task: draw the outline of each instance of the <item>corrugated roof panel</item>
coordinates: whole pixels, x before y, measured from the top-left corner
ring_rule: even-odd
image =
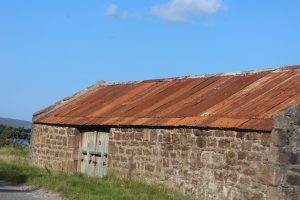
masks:
[[[191,79],[184,79],[186,80],[177,81],[179,82],[170,89],[171,90],[166,90],[162,96],[159,95],[160,98],[159,101],[154,101],[150,103],[152,103],[150,106],[146,107],[137,114],[137,116],[141,117],[150,116],[155,116],[155,112],[156,110],[160,110],[161,107],[166,104],[173,100],[174,100],[180,96],[185,93],[192,88],[198,85],[199,83],[199,81]],[[201,82],[203,81],[202,79]]]
[[[136,83],[115,84],[111,85],[101,86],[91,89],[82,95],[52,111],[44,116],[37,119],[34,123],[76,125],[127,125],[150,126],[181,126],[198,127],[221,128],[237,128],[242,129],[265,130],[269,131],[272,129],[273,117],[274,115],[291,106],[300,103],[300,67],[296,66],[272,70],[241,74],[217,75],[213,76],[156,80],[144,81]]]
[[[284,72],[280,73],[271,73],[256,82],[255,82],[226,100],[206,111],[206,115],[212,115],[216,117],[220,117],[225,115],[231,117],[246,118],[252,115],[248,113],[254,111],[257,118],[263,118],[258,113],[264,113],[266,106],[271,105],[275,103],[272,99],[270,102],[270,97],[274,93],[279,94],[281,84],[285,85],[289,85],[287,80],[288,80],[295,75],[295,72],[289,73]],[[261,106],[259,110],[258,106]]]
[[[128,102],[131,98],[143,92],[143,91],[148,89],[154,85],[156,84],[153,82],[148,82],[150,83],[140,84],[136,85],[139,87],[136,87],[126,92],[126,95],[119,96],[118,98],[111,99],[111,100],[108,105],[101,107],[95,111],[91,112],[92,113],[87,113],[87,116],[91,117],[106,116],[110,114],[113,110],[117,110],[121,107],[124,102]]]
[[[245,113],[244,112],[240,112],[242,106],[247,109],[248,105],[245,104],[247,104],[251,105],[250,101],[258,97],[267,91],[273,88],[272,83],[276,83],[278,81],[274,79],[274,75],[278,76],[283,74],[275,73],[277,74],[271,73],[270,73],[265,76],[236,93],[224,101],[221,102],[215,105],[206,111],[204,114],[209,115],[220,116],[224,116],[224,112],[227,115],[231,116],[231,112],[235,114],[232,115],[237,116],[237,115],[241,116]],[[235,110],[236,110],[240,111],[237,113],[234,113]],[[287,77],[283,77],[282,81],[283,80],[285,80],[288,76]]]
[[[136,107],[140,106],[142,103],[146,101],[150,98],[163,90],[174,84],[171,82],[156,82],[154,86],[150,88],[146,89],[138,94],[137,94],[134,96],[133,96],[126,101],[122,102],[121,104],[115,105],[115,107],[113,109],[109,110],[104,114],[109,117],[116,116],[125,117],[136,116],[134,115],[128,115],[128,112],[132,112],[132,110],[136,109]],[[144,84],[143,82],[139,84],[142,85],[149,84],[149,82],[145,82]]]
[[[184,117],[183,115],[177,114],[177,115],[173,113],[175,113],[182,109],[182,107],[183,107],[188,105],[207,94],[214,91],[214,89],[218,87],[231,78],[231,76],[225,76],[223,77],[211,77],[207,79],[203,79],[205,80],[200,84],[193,88],[189,90],[184,94],[178,97],[174,100],[162,107],[154,113],[152,113],[156,116],[167,117]]]
[[[137,102],[130,107],[122,113],[119,114],[123,117],[137,116],[142,117],[144,116],[139,116],[139,113],[143,111],[145,109],[151,106],[162,99],[166,98],[166,96],[172,92],[176,91],[177,88],[179,83],[175,81],[169,81],[171,82],[167,82],[167,84],[163,84],[159,91],[156,91],[156,93],[154,93],[147,95],[147,98],[145,98],[142,100]]]
[[[110,105],[113,101],[114,100],[126,95],[132,90],[139,86],[137,85],[127,85],[129,86],[121,85],[112,85],[114,86],[104,88],[102,92],[98,92],[101,94],[93,98],[88,99],[75,111],[70,112],[72,113],[67,113],[66,115],[75,117],[83,115],[86,116],[99,110]]]
[[[252,101],[245,105],[247,105],[247,107],[243,107],[239,109],[245,108],[244,110],[247,115],[252,116],[254,115],[258,118],[263,118],[265,113],[270,109],[271,109],[277,105],[284,101],[291,95],[293,96],[298,91],[299,93],[299,87],[296,86],[300,84],[296,84],[298,78],[299,80],[299,73],[297,77],[296,75],[290,77],[286,80],[273,85],[272,89],[262,94],[257,96],[257,98],[250,100]],[[286,108],[287,108],[291,105],[287,104],[286,104]],[[294,88],[293,86],[295,83],[296,87]],[[238,111],[237,109],[235,113],[239,112]]]
[[[256,74],[245,76],[234,76],[230,79],[228,80],[218,87],[214,88],[210,91],[204,94],[204,95],[187,105],[182,107],[181,109],[174,113],[174,115],[185,116],[196,116],[200,115],[208,109],[221,102],[225,100],[236,93],[255,81],[263,77],[267,73],[258,73],[260,74]]]

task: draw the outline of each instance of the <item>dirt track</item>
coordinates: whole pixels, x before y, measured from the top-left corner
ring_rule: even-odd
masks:
[[[0,181],[0,200],[61,200],[63,199],[59,197],[59,195],[45,191],[35,187],[22,185],[18,185],[12,184],[2,181]]]

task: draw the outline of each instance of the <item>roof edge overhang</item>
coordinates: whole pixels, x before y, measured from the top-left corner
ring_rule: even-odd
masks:
[[[89,127],[98,128],[104,127],[109,128],[140,128],[159,129],[182,129],[180,128],[191,129],[210,130],[220,130],[248,132],[255,132],[270,133],[273,131],[271,130],[263,129],[243,128],[233,127],[229,128],[219,127],[210,127],[202,126],[204,127],[192,126],[165,126],[159,125],[161,126],[140,125],[86,125],[66,124],[60,124],[40,123],[35,123],[33,124],[40,125],[58,126],[65,127],[84,128],[91,128]]]
[[[94,118],[72,117],[48,117],[46,121],[42,119],[35,122],[35,124],[61,125],[64,126],[116,126],[145,127],[189,127],[200,128],[223,129],[238,129],[243,130],[266,131],[271,131],[273,128],[273,119],[241,119],[225,118],[203,117],[194,117],[172,118],[134,118],[130,117],[106,118]]]
[[[107,127],[132,127],[139,128],[143,127],[152,128],[187,128],[210,129],[220,129],[229,130],[248,131],[271,132],[273,129],[274,123],[274,119],[279,116],[283,115],[291,117],[300,117],[300,104],[296,104],[280,112],[273,116],[273,119],[229,119],[231,120],[235,120],[236,122],[235,126],[226,124],[226,118],[221,120],[225,120],[223,126],[214,126],[213,124],[207,125],[184,125],[183,123],[175,125],[169,125],[167,120],[165,123],[153,124],[143,124],[135,123],[131,124],[122,122],[122,120],[111,122],[107,121],[101,124],[93,124],[95,119],[89,122],[81,123],[76,123],[76,121],[81,119],[73,119],[75,123],[63,123],[65,122],[57,123],[46,123],[42,121],[37,121],[33,123],[35,124],[54,125],[61,126],[84,127],[96,127],[100,126]],[[194,119],[191,116],[190,118],[184,118],[192,120]],[[172,118],[171,121],[179,119]],[[125,121],[129,120],[127,118]]]

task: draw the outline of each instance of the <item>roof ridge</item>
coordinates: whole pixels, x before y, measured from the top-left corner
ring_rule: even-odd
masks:
[[[214,73],[209,74],[193,75],[188,75],[175,77],[156,79],[149,79],[137,81],[136,81],[114,82],[106,84],[105,85],[105,86],[118,85],[137,84],[143,82],[148,82],[159,81],[159,82],[176,80],[187,79],[205,78],[221,76],[233,76],[253,74],[258,73],[270,71],[275,72],[288,71],[292,70],[296,70],[299,68],[295,69],[290,69],[293,67],[300,67],[300,65],[294,65],[292,66],[282,66],[272,67],[268,67],[261,69],[254,70],[250,70],[238,72],[234,72]]]

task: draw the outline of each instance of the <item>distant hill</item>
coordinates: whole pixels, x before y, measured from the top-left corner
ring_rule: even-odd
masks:
[[[31,129],[32,123],[28,121],[14,119],[6,118],[1,118],[0,116],[0,125],[9,126],[23,128],[23,127],[27,129]]]

